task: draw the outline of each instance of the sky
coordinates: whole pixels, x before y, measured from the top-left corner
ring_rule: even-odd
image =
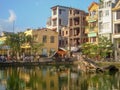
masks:
[[[24,31],[28,28],[32,28],[36,29],[37,28],[41,28],[46,27],[46,23],[49,16],[50,17],[51,15],[51,7],[58,5],[70,7],[76,8],[81,10],[85,10],[87,13],[88,9],[88,5],[89,7],[90,5],[93,1],[96,2],[98,2],[98,0],[4,0],[0,0],[0,32],[5,31],[13,32],[13,31],[15,32]]]

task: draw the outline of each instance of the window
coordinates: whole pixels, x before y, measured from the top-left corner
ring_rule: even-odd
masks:
[[[53,11],[53,15],[56,15],[57,14],[57,10],[55,8]]]
[[[70,19],[70,23],[69,21],[70,26],[72,26],[72,19]]]
[[[66,31],[66,36],[68,33],[68,31]]]
[[[54,36],[51,36],[50,39],[50,43],[54,43],[54,38],[55,40]]]
[[[120,24],[118,24],[118,33],[120,33]]]
[[[45,34],[43,37],[43,43],[46,43],[47,41],[47,36]]]
[[[103,26],[103,24],[101,23],[99,23],[99,32],[102,32]]]
[[[96,11],[92,11],[91,13],[90,11],[90,16],[93,17],[94,17],[94,16],[96,13]]]
[[[120,19],[120,10],[119,10],[115,13],[117,13],[116,18],[116,19]]]
[[[59,14],[63,14],[61,13],[66,11],[67,10],[63,9],[59,9]]]
[[[120,48],[120,41],[118,44],[118,48]]]
[[[72,14],[72,10],[70,10],[69,13]]]
[[[62,36],[64,36],[64,31],[62,31]]]
[[[61,29],[59,29],[59,34],[61,37]]]
[[[109,29],[109,23],[104,23],[103,26],[104,29]]]
[[[42,50],[42,55],[47,56],[47,50],[48,49],[44,48]]]
[[[106,10],[105,12],[105,16],[109,16],[109,10]]]
[[[50,48],[50,55],[54,54],[55,50],[54,48]]]
[[[100,20],[103,16],[103,12],[101,10],[99,13],[99,18]]]
[[[56,26],[57,24],[57,19],[54,19],[53,22],[53,26]]]
[[[61,25],[61,19],[59,19],[59,25]]]
[[[62,14],[62,10],[60,8],[59,10],[59,14]]]
[[[38,35],[33,35],[33,38],[36,42],[38,39]]]
[[[107,7],[110,7],[111,6],[111,2],[109,2],[111,1],[107,2]]]

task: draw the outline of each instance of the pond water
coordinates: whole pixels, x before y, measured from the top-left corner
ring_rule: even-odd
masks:
[[[36,66],[32,67],[0,67],[0,90],[120,90],[120,72],[114,73],[98,73],[100,74],[92,73],[83,73],[74,66],[39,66]]]

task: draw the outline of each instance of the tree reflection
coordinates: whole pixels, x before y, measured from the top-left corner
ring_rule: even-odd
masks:
[[[93,74],[88,73],[84,73],[80,71],[76,70],[78,69],[72,66],[70,67],[56,66],[58,67],[53,66],[47,67],[49,66],[45,66],[43,67],[35,67],[27,68],[23,67],[9,68],[3,69],[4,73],[4,77],[6,81],[6,83],[4,83],[6,87],[6,90],[27,90],[25,89],[34,90],[119,90],[120,88],[120,74],[119,72],[115,73],[112,73],[112,74],[108,72],[104,73],[96,74],[98,73],[91,73]]]
[[[8,77],[7,82],[7,86],[6,90],[23,90],[25,86],[25,84],[23,80],[19,78],[19,71],[16,69],[14,69],[10,75]]]

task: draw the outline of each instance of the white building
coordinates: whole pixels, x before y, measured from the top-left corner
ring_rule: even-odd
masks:
[[[119,1],[113,9],[113,40],[115,48],[115,59],[116,61],[120,61],[120,0]]]
[[[112,28],[113,28],[112,25],[113,25],[112,20],[112,9],[116,4],[118,0],[101,0],[100,5],[99,3],[98,16],[98,20],[99,32],[98,32],[100,36],[104,36],[109,38],[108,39],[112,40],[112,31],[113,33]]]
[[[69,7],[67,7],[58,5],[56,6],[55,6],[51,8],[52,12],[52,14],[50,18],[48,18],[47,24],[47,28],[50,28],[57,32],[59,32],[60,35],[61,31],[60,33],[62,27],[65,26],[69,25],[68,24],[68,17]]]
[[[53,30],[54,31],[58,32],[59,34],[59,47],[61,47],[62,41],[61,35],[61,31],[62,27],[67,26],[68,25],[68,21],[69,7],[68,7],[57,5],[58,6],[54,6],[51,8],[52,12],[52,14],[50,18],[49,16],[46,27]]]

